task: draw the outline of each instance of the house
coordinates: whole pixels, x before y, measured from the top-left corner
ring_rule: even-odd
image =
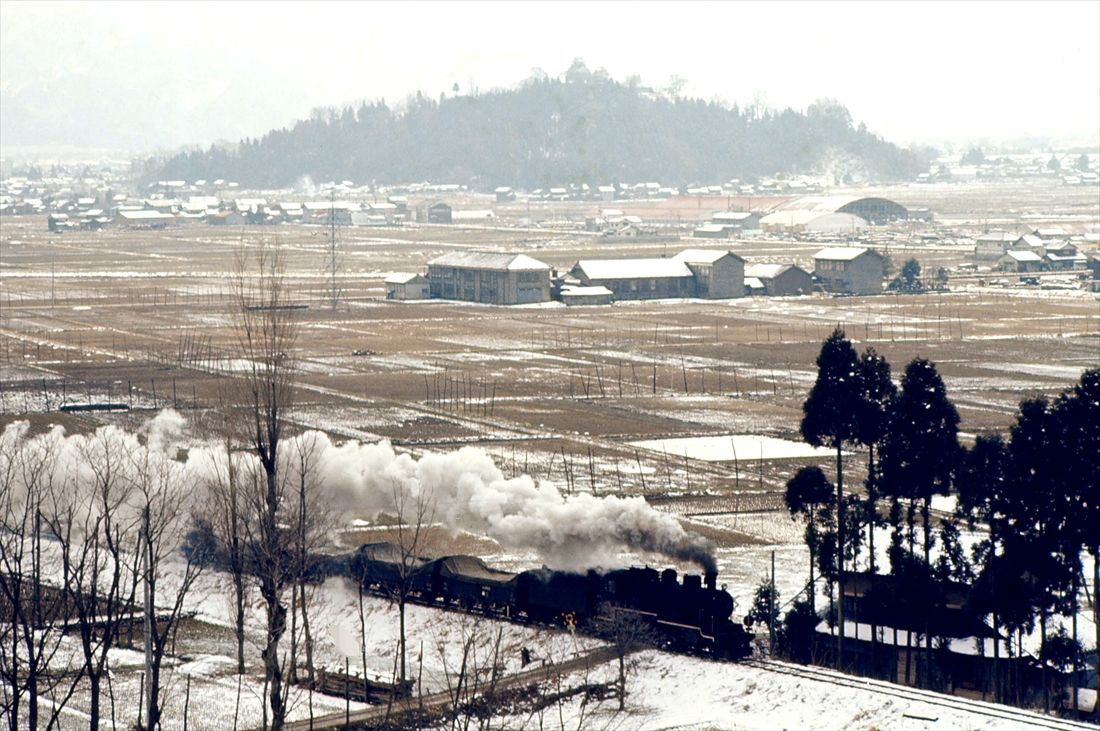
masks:
[[[978,236],[975,240],[974,256],[978,259],[998,259],[1019,239],[1014,234],[1003,232],[989,232]]]
[[[173,214],[154,210],[120,210],[118,212],[118,219],[125,225],[130,228],[162,228],[169,224],[175,222],[176,218]]]
[[[812,292],[813,282],[812,275],[800,267],[794,265],[780,264],[755,264],[745,266],[745,272],[746,284],[750,278],[755,278],[760,283],[762,290],[761,294],[769,296],[784,296],[806,294]]]
[[[687,249],[676,254],[673,258],[686,264],[693,273],[695,280],[695,296],[703,298],[721,299],[742,297],[744,293],[744,275],[745,263],[743,258],[736,254],[727,250],[695,249]]]
[[[503,186],[501,187],[497,187],[494,191],[497,203],[504,203],[516,201],[516,193],[509,187]]]
[[[1048,242],[1034,234],[1026,234],[1011,244],[1006,250],[1030,251],[1041,257],[1045,255],[1048,243],[1058,243],[1055,241]]]
[[[611,291],[616,300],[628,300],[695,297],[695,276],[685,262],[676,259],[660,258],[642,259],[603,259],[581,260],[570,271],[570,275],[577,279],[586,287],[602,286]]]
[[[54,213],[47,216],[47,225],[49,233],[61,233],[72,230],[75,226],[73,222],[69,220],[69,215],[62,213]]]
[[[610,185],[603,185],[597,187],[597,198],[601,201],[614,201],[617,197],[617,191],[615,187]]]
[[[477,210],[470,210],[452,211],[451,216],[451,223],[490,223],[495,219],[495,215],[493,211],[489,209],[481,209]]]
[[[427,262],[431,297],[506,305],[532,303],[548,301],[550,297],[550,266],[527,255],[487,252],[453,252]]]
[[[702,225],[694,229],[692,234],[693,238],[716,239],[729,239],[732,231],[729,227],[721,224],[712,224]]]
[[[1045,266],[1051,270],[1084,270],[1087,266],[1087,257],[1080,253],[1075,245],[1067,240],[1051,240],[1043,257]]]
[[[884,273],[884,257],[874,250],[861,247],[830,247],[820,250],[814,257],[814,275],[825,291],[840,294],[868,295],[881,293]]]
[[[427,205],[427,210],[426,219],[428,223],[443,224],[448,224],[452,223],[452,207],[446,203],[441,201],[437,201]]]
[[[1037,254],[1031,251],[1014,250],[1010,250],[997,261],[997,269],[1004,272],[1023,273],[1037,272],[1041,270],[1043,259]]]
[[[240,226],[246,223],[245,214],[237,210],[229,209],[218,211],[208,216],[207,221],[212,225],[217,225]]]
[[[710,224],[722,225],[736,231],[755,230],[760,228],[762,215],[760,213],[741,211],[722,211],[714,213],[711,219]]]
[[[385,278],[384,282],[386,289],[386,300],[419,300],[428,299],[430,295],[430,286],[429,279],[422,274],[408,273],[396,273]]]
[[[1006,678],[1015,677],[1017,682],[1028,685],[1034,663],[1030,657],[1013,657],[1008,641],[992,629],[968,604],[969,587],[955,582],[937,582],[926,588],[931,595],[923,605],[918,602],[894,602],[890,598],[906,593],[896,576],[863,573],[847,574],[843,591],[844,611],[845,662],[858,674],[889,679],[909,686],[927,682],[934,677],[937,690],[970,698],[983,699],[989,697],[996,654]],[[819,660],[827,662],[833,657],[840,627],[823,619],[815,629],[815,645]],[[1022,664],[1010,672],[1008,665]],[[929,644],[926,632],[935,639]]]
[[[1069,233],[1062,229],[1057,227],[1038,227],[1032,233],[1039,238],[1045,240],[1066,239],[1070,238]]]

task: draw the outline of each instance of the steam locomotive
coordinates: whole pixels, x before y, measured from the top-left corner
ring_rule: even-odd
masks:
[[[634,567],[603,572],[591,570],[583,574],[541,569],[512,573],[491,568],[477,557],[457,555],[430,559],[403,557],[400,547],[387,543],[365,544],[349,556],[319,558],[314,568],[319,576],[341,575],[359,583],[363,591],[390,596],[401,593],[412,602],[436,606],[445,606],[522,622],[583,628],[599,634],[608,632],[612,615],[633,617],[660,645],[670,650],[735,660],[749,657],[751,636],[743,626],[731,619],[733,599],[727,592],[716,587],[717,573],[709,572],[703,577],[686,573],[680,582],[676,571]]]

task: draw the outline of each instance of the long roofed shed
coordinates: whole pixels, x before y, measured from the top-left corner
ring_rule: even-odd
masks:
[[[590,280],[650,279],[692,277],[693,273],[682,260],[663,258],[641,258],[637,259],[610,259],[580,260],[573,271],[580,270]]]
[[[489,252],[452,252],[436,258],[428,262],[429,266],[437,266],[459,268],[484,269],[502,271],[535,271],[550,270],[550,265],[525,255]]]

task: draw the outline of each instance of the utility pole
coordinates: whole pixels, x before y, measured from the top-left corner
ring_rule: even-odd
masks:
[[[330,190],[330,241],[329,252],[331,299],[331,308],[334,313],[337,308],[338,298],[338,294],[336,286],[337,264],[335,230],[335,207],[334,202],[335,190]]]
[[[775,580],[775,551],[771,551],[771,580],[769,604],[769,634],[770,656],[774,657],[775,651],[775,626],[777,607],[776,608],[777,598]]]
[[[143,628],[145,676],[144,688],[146,716],[151,725],[155,723],[159,726],[159,720],[151,717],[154,701],[154,685],[152,681],[153,651],[152,639],[153,631],[153,617],[154,607],[150,574],[151,566],[150,546],[151,544],[149,518],[149,509],[147,505],[143,510],[141,535],[142,541],[142,550],[144,609],[144,624]]]

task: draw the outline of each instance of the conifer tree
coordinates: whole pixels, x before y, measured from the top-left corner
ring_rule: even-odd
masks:
[[[843,666],[843,614],[845,525],[843,483],[843,446],[858,442],[860,433],[859,424],[860,405],[863,397],[862,379],[857,354],[841,328],[837,327],[824,342],[816,362],[818,367],[817,379],[803,407],[804,417],[801,423],[801,433],[807,442],[815,446],[827,446],[836,450],[836,466],[837,472],[836,569],[841,599],[838,603],[838,666]]]
[[[820,468],[816,466],[803,467],[787,484],[785,498],[787,507],[792,516],[801,515],[806,518],[805,540],[810,553],[810,566],[808,598],[810,609],[814,611],[815,591],[814,568],[818,548],[820,543],[820,529],[818,525],[821,509],[834,504],[832,486]]]

